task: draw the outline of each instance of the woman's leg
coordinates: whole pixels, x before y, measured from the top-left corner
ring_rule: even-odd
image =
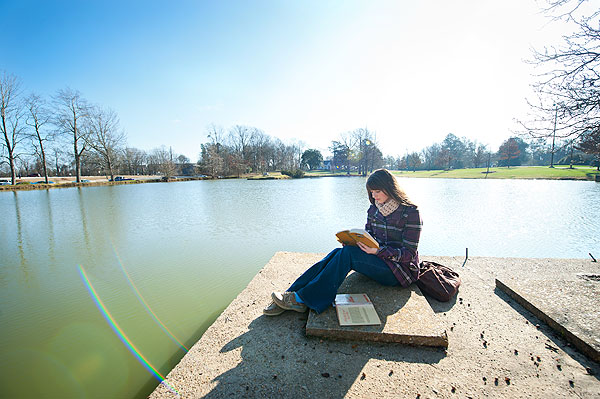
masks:
[[[398,282],[386,263],[374,255],[367,254],[358,247],[346,246],[333,251],[326,257],[308,270],[290,287],[289,291],[295,291],[308,307],[320,313],[328,307],[334,300],[338,289],[350,271],[354,270],[384,285],[397,286]]]
[[[288,291],[292,292],[296,292],[305,286],[316,277],[320,274],[325,267],[330,261],[337,253],[337,252],[342,250],[342,248],[336,248],[333,250],[320,261],[315,264],[308,269],[299,277],[295,281],[290,287]]]
[[[337,248],[332,251],[320,261],[315,264],[305,271],[290,287],[287,291],[290,292],[296,292],[302,288],[318,276],[337,252],[341,250],[341,248]],[[292,307],[291,308],[279,302],[280,307],[277,303],[277,298],[285,304],[286,299],[283,298],[287,293],[274,293],[273,302],[263,310],[263,313],[268,316],[275,316],[281,314],[286,309],[294,310],[300,312],[306,311],[306,305],[297,303],[295,299],[292,299],[293,303],[288,305]],[[296,298],[294,294],[292,297]]]

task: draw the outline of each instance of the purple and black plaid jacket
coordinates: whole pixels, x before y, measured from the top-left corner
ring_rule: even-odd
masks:
[[[399,205],[397,209],[386,217],[381,214],[375,205],[371,205],[369,209],[365,229],[379,242],[380,246],[377,256],[385,262],[394,274],[401,286],[405,287],[418,280],[419,268],[419,261],[417,249],[422,226],[422,222],[417,207]]]

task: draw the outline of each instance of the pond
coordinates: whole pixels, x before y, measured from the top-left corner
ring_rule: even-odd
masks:
[[[333,235],[339,230],[364,226],[368,204],[363,177],[273,181],[223,180],[58,189],[0,193],[0,312],[2,319],[0,342],[2,397],[146,397],[229,303],[277,251],[326,252],[338,245]],[[467,247],[471,256],[589,258],[588,252],[600,257],[600,184],[592,182],[558,181],[401,179],[401,185],[420,207],[424,223],[419,251],[425,259],[427,255],[464,256]]]

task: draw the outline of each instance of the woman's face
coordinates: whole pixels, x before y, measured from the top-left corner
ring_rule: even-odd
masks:
[[[389,198],[389,197],[384,191],[380,190],[372,190],[370,191],[372,196],[375,201],[381,203],[385,203]]]

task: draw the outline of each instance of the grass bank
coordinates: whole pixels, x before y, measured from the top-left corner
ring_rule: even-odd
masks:
[[[398,171],[392,171],[393,174],[400,177],[431,178],[449,178],[480,179],[484,178],[491,179],[540,179],[563,180],[594,180],[596,176],[600,174],[595,167],[581,166],[576,166],[570,169],[568,165],[558,165],[553,168],[545,166],[534,166],[490,168],[489,173],[486,173],[487,168],[480,168],[445,170],[419,171],[414,172]]]
[[[395,175],[401,177],[428,178],[496,179],[538,179],[561,180],[593,180],[600,174],[595,167],[583,166],[575,166],[571,169],[568,165],[558,165],[553,168],[545,166],[533,166],[490,168],[487,174],[487,168],[478,168],[447,170],[417,171],[416,172],[404,171],[391,171]],[[265,180],[288,179],[291,177],[283,175],[279,172],[269,172],[268,175],[251,174],[242,176],[250,180]],[[307,171],[304,176],[305,178],[324,177],[339,177],[348,176],[347,172],[313,171]],[[357,172],[353,172],[349,176],[358,176]]]

